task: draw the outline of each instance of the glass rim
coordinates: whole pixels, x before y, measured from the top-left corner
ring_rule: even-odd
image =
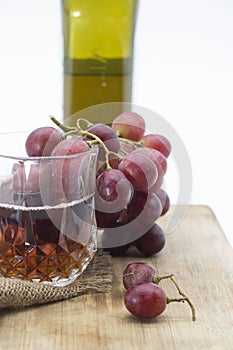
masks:
[[[98,146],[95,145],[91,147],[90,150],[84,152],[76,153],[68,155],[52,156],[15,156],[0,154],[0,158],[16,160],[21,161],[39,161],[44,160],[42,161],[51,160],[49,161],[54,160],[71,159],[83,156],[90,154],[97,154],[98,152]]]

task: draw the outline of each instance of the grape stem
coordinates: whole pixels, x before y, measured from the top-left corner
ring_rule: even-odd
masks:
[[[131,145],[136,149],[138,147],[143,147],[143,145],[141,141],[132,141],[125,138],[123,138],[119,136],[118,135],[118,139],[121,141],[125,142],[127,144]]]
[[[84,118],[78,118],[76,123],[77,127],[79,130],[83,130],[80,125],[80,122],[85,122],[86,126],[86,128],[88,128],[94,125],[93,123],[92,123],[88,120]]]
[[[75,130],[72,130],[65,132],[62,134],[62,138],[64,139],[68,136],[73,134],[77,134],[77,129],[73,129]]]
[[[112,169],[109,162],[109,155],[112,154],[114,155],[121,160],[122,160],[122,157],[118,154],[114,152],[110,151],[109,150],[101,139],[97,136],[92,133],[83,130],[79,130],[79,133],[83,136],[88,136],[92,138],[100,144],[103,148],[106,154],[106,170]]]
[[[106,170],[112,169],[109,162],[109,155],[112,154],[114,155],[121,160],[124,158],[118,154],[114,152],[109,150],[104,143],[99,137],[94,134],[82,129],[79,122],[84,121],[88,127],[94,124],[91,123],[87,120],[83,118],[79,118],[77,121],[77,127],[72,127],[66,126],[60,122],[54,117],[50,115],[50,118],[58,127],[64,131],[64,134],[61,136],[64,138],[69,135],[73,134],[77,134],[83,136],[88,136],[95,140],[89,141],[88,141],[90,146],[94,143],[96,143],[100,144],[103,148],[105,152],[106,166]]]
[[[126,151],[121,148],[120,147],[120,151],[125,155],[128,155],[130,153]]]
[[[159,284],[160,281],[164,279],[170,279],[175,286],[178,291],[178,293],[183,297],[181,298],[167,298],[167,303],[169,303],[175,301],[179,302],[182,301],[186,301],[189,305],[191,309],[192,315],[192,320],[195,321],[196,319],[196,311],[194,306],[190,300],[187,296],[180,288],[178,284],[175,279],[174,275],[172,274],[168,275],[160,276],[156,274],[156,275],[153,276],[153,283],[158,284]]]
[[[65,132],[74,131],[78,129],[74,127],[72,127],[66,126],[58,121],[55,117],[51,116],[50,115],[50,119],[61,129]]]
[[[87,142],[90,147],[93,145],[98,144],[98,141],[97,140],[93,140],[91,141],[87,141]]]

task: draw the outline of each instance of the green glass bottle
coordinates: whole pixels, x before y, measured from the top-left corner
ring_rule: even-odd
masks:
[[[94,105],[107,102],[131,102],[132,86],[133,47],[136,17],[138,0],[62,0],[63,12],[64,61],[64,85],[63,89],[64,93],[64,118],[69,117],[84,108]],[[109,123],[120,110],[112,112],[104,122]],[[70,124],[74,124],[75,120],[68,118]],[[97,119],[91,121],[98,122],[98,116]]]

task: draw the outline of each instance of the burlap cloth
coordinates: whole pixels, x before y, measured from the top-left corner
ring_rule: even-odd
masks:
[[[48,285],[8,278],[0,278],[0,309],[7,308],[23,308],[29,306],[49,303],[50,302],[67,299],[83,294],[93,292],[109,292],[111,289],[113,276],[112,261],[111,256],[104,252],[98,251],[87,268],[83,273],[76,281],[69,285],[64,287],[53,287]]]

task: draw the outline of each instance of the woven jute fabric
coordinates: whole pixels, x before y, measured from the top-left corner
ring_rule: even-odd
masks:
[[[111,256],[106,253],[101,251],[96,254],[89,265],[80,277],[70,285],[63,287],[55,287],[40,283],[37,283],[10,278],[0,278],[0,309],[7,308],[23,308],[29,306],[49,303],[55,301],[68,299],[83,294],[93,292],[107,292],[111,291],[113,276],[112,261]]]

